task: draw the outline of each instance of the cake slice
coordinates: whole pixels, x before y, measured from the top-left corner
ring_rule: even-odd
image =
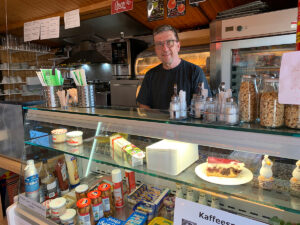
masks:
[[[244,166],[244,163],[242,163],[236,160],[224,159],[225,158],[208,157],[207,160],[206,175],[209,176],[224,177],[233,178],[237,176],[242,170]]]

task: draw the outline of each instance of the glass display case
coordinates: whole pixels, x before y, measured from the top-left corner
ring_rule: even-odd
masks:
[[[299,158],[300,131],[285,128],[279,129],[273,129],[263,128],[256,124],[241,124],[237,126],[230,126],[218,124],[206,124],[199,120],[190,118],[182,121],[174,121],[169,119],[169,112],[116,107],[52,109],[40,107],[24,107],[27,111],[25,123],[25,148],[23,156],[24,161],[34,159],[37,170],[41,167],[41,163],[47,159],[50,170],[55,170],[58,158],[64,158],[67,162],[67,169],[69,178],[73,176],[68,164],[68,155],[77,159],[78,172],[81,184],[88,184],[91,189],[104,182],[112,182],[111,171],[116,168],[121,169],[122,175],[135,172],[136,187],[140,184],[150,185],[160,191],[160,197],[173,196],[175,195],[248,218],[271,224],[278,219],[295,223],[300,223],[300,189],[297,185],[296,163]],[[39,224],[54,224],[53,220],[46,218],[46,210],[37,203],[30,210],[22,189],[20,191],[19,203],[16,208],[19,214],[24,215],[30,213],[34,218],[25,217],[30,221],[37,220]],[[227,173],[222,173],[225,177],[208,176],[207,171],[210,165],[210,160],[215,160],[212,165],[220,163],[227,168],[224,162],[239,162],[242,167],[235,178],[226,178]],[[133,192],[127,193],[124,187],[125,208],[120,209],[114,208],[112,216],[125,221],[131,213],[135,204],[131,197]],[[82,132],[82,144],[71,135],[64,131],[58,134],[66,134],[66,142],[57,143],[55,129],[64,129]],[[69,189],[72,194],[67,193],[63,196],[68,199],[67,208],[76,208],[74,190],[70,179]],[[162,202],[154,216],[162,216],[172,220],[174,215],[167,210]],[[266,179],[262,181],[261,176],[269,177],[271,170],[270,180]],[[193,198],[186,196],[188,191],[193,193]],[[269,166],[265,173],[265,161]],[[173,157],[178,153],[182,157]],[[218,203],[213,202],[217,197]],[[202,201],[205,194],[206,200]],[[181,150],[175,147],[180,146]]]

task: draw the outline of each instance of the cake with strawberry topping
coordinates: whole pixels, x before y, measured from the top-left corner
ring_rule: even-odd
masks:
[[[207,160],[206,175],[209,176],[223,177],[232,178],[236,177],[242,170],[244,166],[244,163],[238,162],[240,161],[235,160],[220,158],[212,157],[208,157]]]

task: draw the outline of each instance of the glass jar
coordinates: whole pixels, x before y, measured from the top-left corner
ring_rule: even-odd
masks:
[[[284,123],[284,106],[283,104],[279,104],[278,99],[278,97],[279,79],[265,79],[264,86],[264,90],[263,88],[260,103],[260,124],[263,126],[273,128],[279,127],[283,125]]]
[[[274,78],[274,76],[270,74],[260,74],[257,78],[257,88],[258,92],[257,97],[257,119],[259,122],[260,116],[260,101],[262,92],[263,92],[265,80],[268,79]]]
[[[285,125],[290,128],[295,128],[300,129],[300,105],[285,105]]]
[[[95,224],[91,205],[91,200],[88,198],[83,198],[79,200],[78,200],[76,205],[77,205],[78,212],[78,216],[79,224],[92,225],[94,225]]]
[[[101,193],[101,195],[103,206],[104,216],[106,217],[113,216],[113,202],[111,190],[111,185],[107,183],[102,183],[104,184],[99,185],[98,189]]]
[[[236,103],[235,103],[233,98],[227,98],[225,108],[225,120],[226,124],[231,125],[235,125],[239,123],[239,116],[238,107]]]
[[[257,91],[256,80],[256,76],[252,75],[243,75],[239,91],[239,113],[241,122],[253,122],[256,120],[257,114]]]
[[[203,119],[203,115],[205,108],[205,100],[203,96],[201,95],[197,95],[195,103],[195,118]]]
[[[205,122],[214,122],[216,121],[217,109],[217,105],[215,101],[212,97],[208,97],[206,101],[205,108],[205,112],[204,116]]]

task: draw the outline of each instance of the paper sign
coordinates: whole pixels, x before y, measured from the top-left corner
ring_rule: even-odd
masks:
[[[73,28],[76,27],[80,27],[80,20],[79,9],[78,9],[64,13],[64,19],[65,29]]]
[[[58,38],[59,38],[59,33],[60,17],[58,16],[59,17],[54,17],[41,20],[41,40],[45,39]]]
[[[291,104],[300,105],[300,66],[299,68],[300,62],[300,51],[294,51],[296,52],[291,52],[285,53],[283,54],[281,63],[279,81],[279,103],[284,104]]]
[[[133,8],[133,0],[112,0],[111,7],[111,14],[114,14],[126,11],[132,10]]]
[[[46,207],[39,203],[31,199],[26,197],[24,194],[20,194],[19,197],[19,203],[25,206],[38,214],[44,216],[42,217],[46,217]]]
[[[230,213],[203,205],[180,198],[176,198],[175,204],[174,221],[174,225],[215,225],[219,224],[234,225],[267,225],[263,223],[243,217]]]
[[[37,21],[33,21],[25,23],[24,24],[24,42],[35,40],[39,40],[40,36],[40,22],[38,19]]]

